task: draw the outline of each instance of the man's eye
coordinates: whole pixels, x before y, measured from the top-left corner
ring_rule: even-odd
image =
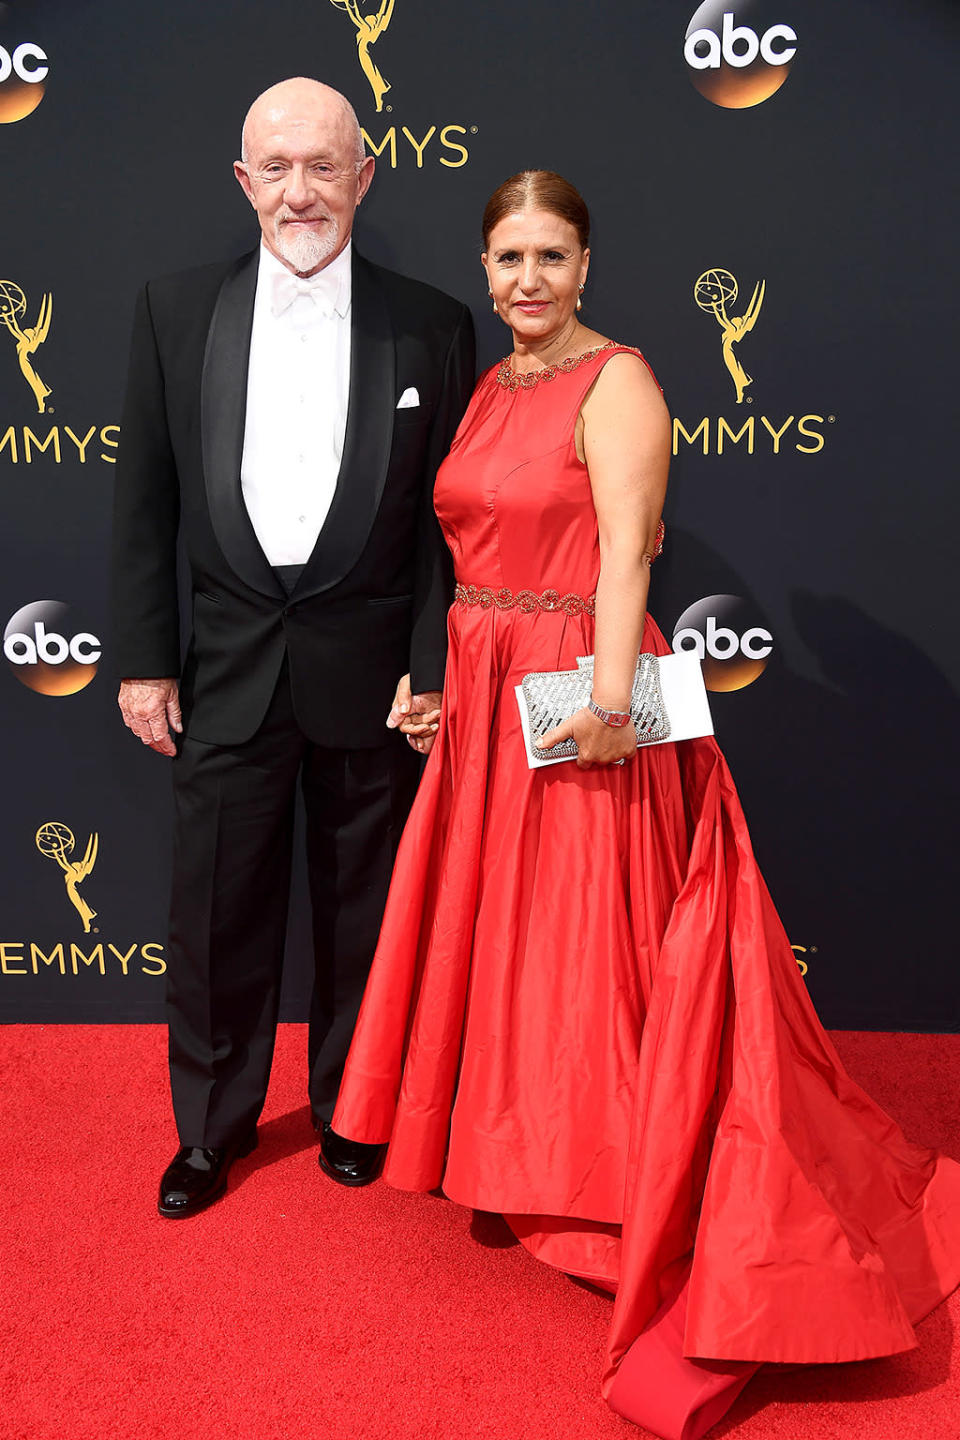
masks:
[[[553,262],[563,261],[565,257],[562,253],[554,251],[549,251],[544,253],[543,257],[546,261]]]

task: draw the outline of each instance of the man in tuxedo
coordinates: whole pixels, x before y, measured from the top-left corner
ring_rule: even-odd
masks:
[[[374,1175],[378,1152],[337,1137],[328,1126],[375,943],[398,838],[416,787],[417,753],[384,724],[398,680],[409,672],[413,698],[403,724],[413,745],[439,704],[445,653],[445,618],[452,588],[448,557],[432,506],[433,479],[469,398],[474,376],[473,329],[467,308],[444,294],[363,260],[350,242],[354,215],[374,176],[354,112],[342,95],[310,79],[276,84],[255,101],[246,118],[236,176],[260,221],[260,245],[251,255],[149,282],[137,303],[117,473],[114,581],[120,707],[126,724],[151,749],[173,758],[175,821],[167,996],[172,1094],[181,1147],[161,1180],[159,1213],[172,1219],[193,1214],[223,1194],[231,1161],[253,1149],[273,1052],[288,901],[296,786],[304,793],[316,970],[309,1034],[309,1093],[324,1169],[345,1183],[363,1184]],[[192,610],[190,638],[181,667],[177,569],[178,533],[188,560]]]

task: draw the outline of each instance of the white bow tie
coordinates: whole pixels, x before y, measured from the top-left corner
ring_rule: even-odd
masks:
[[[330,314],[333,307],[327,288],[320,275],[310,278],[303,278],[288,272],[281,274],[274,274],[271,278],[272,289],[271,308],[274,315],[278,316],[290,307],[299,296],[306,296],[324,308],[326,314]]]

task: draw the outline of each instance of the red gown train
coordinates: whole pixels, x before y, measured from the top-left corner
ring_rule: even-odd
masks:
[[[510,388],[508,371],[482,377],[436,483],[436,506],[455,564],[459,595],[450,612],[450,645],[442,722],[400,848],[379,944],[332,1125],[352,1140],[390,1144],[384,1175],[397,1188],[443,1191],[460,1204],[502,1213],[538,1258],[616,1291],[604,1392],[615,1409],[671,1440],[694,1440],[720,1416],[760,1362],[846,1362],[914,1347],[914,1325],[960,1281],[960,1166],[912,1144],[847,1075],[817,1017],[756,863],[733,781],[712,738],[646,748],[624,767],[527,769],[513,689],[528,671],[570,668],[594,647],[591,603],[599,572],[598,532],[587,473],[574,450],[574,421],[603,364],[626,347],[607,346],[553,377]],[[669,646],[648,616],[643,648],[665,654]]]

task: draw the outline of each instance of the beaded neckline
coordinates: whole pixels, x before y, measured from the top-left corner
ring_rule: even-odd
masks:
[[[523,373],[514,372],[510,366],[508,357],[504,358],[496,373],[496,382],[512,391],[532,388],[541,381],[550,381],[556,378],[558,374],[574,371],[581,365],[604,351],[619,347],[617,342],[610,340],[599,346],[536,371]]]

